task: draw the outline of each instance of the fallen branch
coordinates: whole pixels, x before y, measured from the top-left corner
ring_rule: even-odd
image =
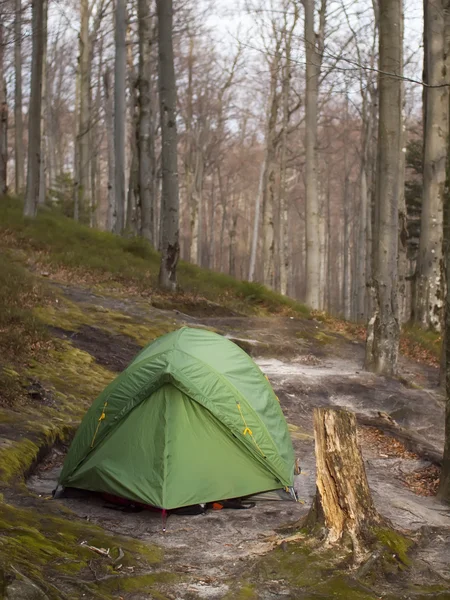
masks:
[[[375,427],[388,435],[403,443],[407,450],[416,454],[421,458],[430,462],[440,467],[442,466],[442,453],[424,439],[418,434],[401,426],[394,420],[389,417],[382,414],[377,417],[368,416],[362,413],[357,413],[356,416],[358,423],[365,426]]]

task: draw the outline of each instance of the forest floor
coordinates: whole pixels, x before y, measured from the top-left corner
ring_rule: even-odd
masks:
[[[1,238],[3,250],[13,266],[3,275],[0,302],[11,302],[12,294],[19,295],[21,306],[1,326],[10,345],[2,347],[0,409],[0,464],[2,501],[0,505],[0,594],[11,600],[75,598],[143,600],[254,599],[413,599],[450,598],[450,509],[435,499],[444,434],[443,407],[436,366],[401,357],[399,378],[387,379],[362,371],[363,342],[351,327],[329,320],[311,318],[290,307],[276,316],[260,307],[255,312],[235,304],[183,296],[181,301],[137,293],[128,286],[108,283],[95,284],[79,271],[43,264],[42,254],[20,248],[9,233]],[[70,438],[88,405],[101,389],[126,366],[144,343],[182,325],[206,327],[228,336],[253,356],[274,387],[286,417],[302,471],[295,483],[301,502],[259,501],[253,509],[212,511],[198,516],[170,516],[163,534],[160,515],[146,511],[131,513],[110,510],[95,496],[53,500],[51,496]],[[288,527],[308,511],[315,489],[315,467],[312,413],[314,406],[343,406],[357,413],[360,440],[371,490],[379,512],[413,540],[407,559],[387,575],[362,578],[332,550],[319,549],[300,533],[292,534]],[[22,328],[27,347],[23,348],[9,330],[11,323]]]

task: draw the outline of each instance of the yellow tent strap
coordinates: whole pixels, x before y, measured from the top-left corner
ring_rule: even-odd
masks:
[[[96,429],[91,443],[91,448],[93,448],[96,437],[100,427],[101,422],[106,418],[106,414],[105,411],[107,406],[107,402],[105,402],[103,407],[102,414],[100,415]]]
[[[244,416],[242,412],[241,406],[239,402],[236,402],[237,406],[245,427],[244,426],[243,434],[244,436],[248,434],[261,454],[264,456],[263,452],[257,443],[253,436],[252,430],[249,428]]]

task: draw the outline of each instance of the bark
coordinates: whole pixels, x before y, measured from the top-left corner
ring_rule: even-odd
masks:
[[[126,37],[127,17],[125,0],[117,0],[116,5],[115,17],[116,21],[115,26],[115,68],[114,91],[114,143],[115,165],[115,198],[116,208],[115,233],[122,234],[125,222],[125,204],[126,200],[125,179],[126,111]]]
[[[263,219],[263,283],[271,289],[274,285],[275,268],[274,261],[275,248],[274,223],[275,173],[275,163],[277,148],[277,140],[276,129],[279,106],[279,97],[277,92],[278,78],[278,71],[280,59],[280,42],[278,41],[270,66],[271,77],[270,84],[266,137],[266,154],[265,167],[263,179],[262,205]]]
[[[159,60],[159,87],[162,148],[161,153],[162,181],[161,216],[161,262],[159,276],[159,284],[162,288],[174,291],[176,287],[176,270],[179,257],[179,196],[178,181],[176,111],[177,99],[174,65],[173,44],[173,13],[172,0],[157,0]]]
[[[407,239],[408,235],[407,228],[407,213],[405,195],[405,167],[406,163],[405,130],[404,107],[405,102],[403,86],[402,89],[402,123],[400,144],[402,150],[399,161],[398,166],[399,171],[398,176],[398,293],[399,321],[400,327],[409,320],[407,305],[408,300],[407,295],[407,281],[408,269],[407,246]]]
[[[365,366],[368,370],[389,375],[395,374],[397,369],[399,334],[398,291],[398,220],[400,173],[399,164],[403,161],[402,152],[402,77],[384,76],[386,72],[401,75],[403,62],[402,17],[402,0],[379,0],[379,118],[378,141],[378,167],[376,187],[375,226],[373,234],[374,240],[374,268],[372,281],[373,293],[373,313],[369,323],[366,350]]]
[[[447,142],[448,146],[447,150],[446,179],[443,220],[443,241],[442,252],[443,256],[442,267],[443,283],[445,291],[445,309],[444,313],[443,350],[441,365],[441,379],[443,379],[445,372],[445,436],[444,449],[440,482],[437,496],[445,502],[450,504],[450,294],[449,290],[450,274],[450,138]],[[450,39],[450,0],[445,0],[444,4],[445,14],[446,34],[447,48],[449,47],[448,42]]]
[[[253,225],[252,242],[251,246],[249,270],[248,280],[253,283],[255,276],[256,259],[259,235],[260,225],[260,216],[262,199],[264,174],[266,167],[266,152],[263,161],[261,164],[258,189],[255,199],[255,209]]]
[[[344,543],[351,541],[355,562],[359,561],[366,553],[368,540],[373,536],[371,529],[383,522],[375,509],[368,484],[363,460],[357,441],[355,414],[342,409],[314,408],[315,449],[317,466],[316,483],[316,494],[311,508],[306,520],[307,527],[313,530],[319,527],[326,527],[326,541],[331,544],[339,542]]]
[[[46,0],[32,0],[32,56],[29,113],[28,138],[28,158],[27,181],[24,210],[25,216],[32,217],[36,215],[39,191],[41,141],[41,115],[44,45],[44,38],[46,27],[44,20],[46,13],[45,6]]]
[[[48,85],[47,44],[48,46],[47,33],[48,0],[45,3],[44,24],[45,22],[44,39],[43,64],[42,79],[42,95],[41,118],[41,154],[40,167],[38,204],[42,206],[45,202],[47,193],[47,166],[48,160],[47,156],[48,136],[48,98],[49,94]]]
[[[344,218],[343,230],[344,228],[343,245],[343,276],[342,297],[343,315],[346,320],[350,320],[350,258],[349,254],[350,250],[350,220],[349,216],[350,194],[349,180],[348,157],[349,138],[348,133],[349,126],[348,95],[346,92],[345,107],[345,121],[343,157],[344,158],[343,175],[344,179],[343,186],[344,204],[343,208]]]
[[[138,219],[139,187],[139,163],[137,150],[138,138],[138,84],[134,64],[131,44],[129,43],[127,47],[128,77],[129,91],[129,105],[131,137],[129,154],[132,156],[129,162],[130,173],[128,183],[126,222],[126,229],[131,232],[136,233],[139,231]]]
[[[285,55],[282,71],[282,131],[280,147],[280,191],[279,196],[280,200],[279,217],[279,247],[280,267],[279,290],[281,294],[286,295],[288,282],[287,278],[289,262],[287,231],[288,217],[287,194],[287,153],[288,131],[290,117],[289,110],[290,78],[291,80],[290,65],[290,43],[287,43],[285,49]]]
[[[107,145],[108,179],[108,201],[107,224],[106,226],[108,231],[113,231],[115,227],[116,210],[115,195],[115,167],[114,144],[113,102],[113,97],[111,91],[110,74],[109,70],[105,70],[103,77],[105,109],[105,118]]]
[[[152,98],[152,83],[151,64],[152,42],[150,4],[147,0],[138,0],[139,68],[139,106],[138,137],[137,141],[138,149],[138,169],[141,235],[156,247],[156,239],[154,238],[155,204],[156,188],[155,190],[156,170],[155,145],[155,131]]]
[[[8,150],[7,143],[8,121],[8,117],[7,94],[5,78],[4,50],[5,46],[3,17],[0,13],[0,195],[6,194],[7,190],[7,166]]]
[[[74,220],[78,222],[80,215],[79,194],[80,161],[79,136],[80,126],[79,119],[74,119],[74,137],[75,141],[74,146],[74,170],[73,193],[74,215]],[[80,74],[79,63],[75,73],[76,82],[75,80],[75,115],[79,115],[80,95]]]
[[[15,7],[14,36],[15,37],[14,44],[15,93],[14,106],[15,136],[15,188],[16,194],[22,193],[25,187],[24,156],[23,113],[22,86],[22,11],[21,0],[15,0]]]
[[[306,303],[313,309],[320,310],[320,210],[318,188],[318,163],[317,152],[319,83],[323,53],[326,16],[326,0],[321,1],[319,28],[317,35],[314,27],[315,15],[315,0],[304,0],[305,15],[304,30],[306,61],[306,96],[305,119],[306,132],[305,141],[306,156],[305,177],[306,200]]]
[[[79,117],[79,181],[78,189],[80,213],[85,217],[91,209],[90,186],[90,128],[91,124],[90,103],[90,57],[89,16],[90,12],[89,7],[89,0],[81,0],[80,5],[80,13],[81,19],[79,41],[79,70],[80,94]]]
[[[426,98],[425,107],[423,194],[419,250],[416,279],[416,320],[423,327],[441,331],[443,295],[440,266],[442,257],[443,213],[443,198],[444,194],[449,113],[448,88],[443,85],[447,83],[449,76],[446,71],[445,25],[444,20],[444,0],[427,0],[424,7],[426,16],[425,21],[426,30],[425,34],[427,51],[425,72],[429,85],[443,87],[427,87],[424,92]]]
[[[366,258],[367,254],[368,234],[367,228],[368,224],[369,204],[369,197],[368,182],[366,162],[363,161],[360,172],[360,205],[359,234],[357,258],[356,271],[356,276],[358,284],[356,315],[357,322],[363,322],[366,316],[366,287],[367,281]]]

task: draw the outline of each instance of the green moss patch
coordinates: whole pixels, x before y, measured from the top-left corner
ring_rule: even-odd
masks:
[[[385,558],[388,562],[397,564],[399,561],[405,566],[411,566],[411,560],[407,553],[413,545],[413,541],[393,529],[385,527],[378,527],[373,529],[373,532],[376,538],[382,545],[386,549],[385,554]]]
[[[336,548],[321,549],[308,540],[300,544],[296,543],[289,543],[282,547],[277,548],[265,556],[260,558],[252,569],[253,578],[256,589],[263,588],[270,582],[289,588],[292,597],[295,597],[296,589],[300,598],[304,596],[306,591],[311,593],[311,597],[323,599],[328,598],[335,598],[353,600],[375,600],[378,596],[370,592],[361,584],[344,574],[345,570],[344,566],[347,558],[347,553]]]
[[[51,598],[60,598],[58,587],[66,581],[72,582],[77,589],[77,581],[80,581],[79,592],[72,592],[71,598],[81,598],[89,590],[92,598],[110,598],[105,592],[114,588],[112,584],[104,585],[96,579],[110,575],[112,581],[121,576],[114,563],[114,557],[119,555],[119,547],[124,554],[120,562],[122,568],[127,572],[128,565],[137,574],[124,577],[128,589],[140,590],[144,579],[148,577],[147,590],[158,580],[159,574],[145,575],[143,571],[154,570],[163,560],[163,552],[155,546],[141,544],[124,538],[108,535],[100,528],[89,524],[70,520],[47,512],[43,514],[36,510],[21,509],[1,502],[0,507],[0,573],[12,577],[19,573],[24,573]],[[83,541],[92,546],[109,549],[112,559],[100,556],[82,544]],[[166,576],[163,572],[161,580]]]

